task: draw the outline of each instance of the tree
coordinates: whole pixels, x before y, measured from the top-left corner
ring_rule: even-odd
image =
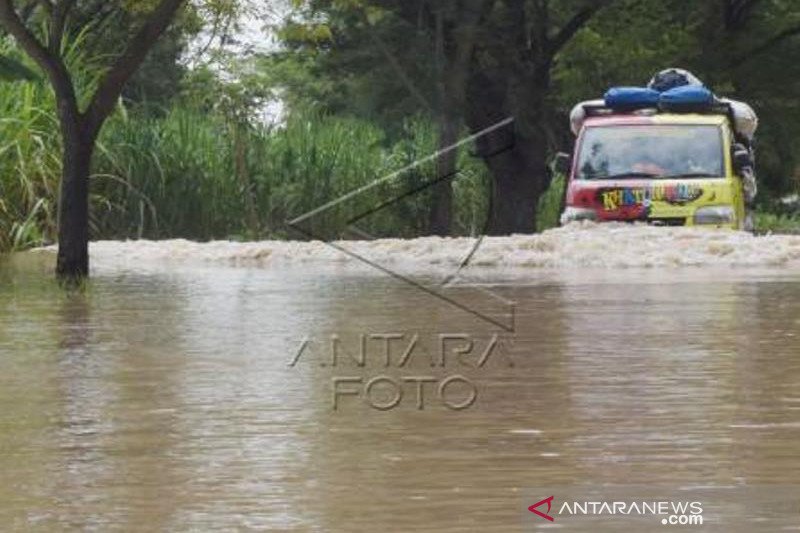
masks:
[[[511,117],[515,118],[515,136],[510,135],[509,128],[500,128],[480,139],[478,148],[493,176],[495,197],[489,230],[494,234],[534,231],[538,199],[550,183],[547,160],[554,143],[553,123],[557,114],[557,99],[553,98],[552,75],[561,52],[598,12],[615,0],[565,0],[557,2],[546,0],[346,0],[310,0],[313,15],[307,18],[314,24],[322,20],[332,25],[332,43],[318,48],[316,65],[350,60],[355,68],[337,75],[341,78],[375,80],[377,72],[385,72],[388,66],[396,66],[395,71],[405,70],[406,76],[394,75],[394,88],[408,88],[407,78],[414,81],[416,92],[436,104],[427,109],[439,126],[441,147],[449,146],[463,123],[475,134]],[[433,233],[445,233],[449,198],[446,184],[434,191],[436,200],[431,219]],[[364,25],[364,16],[355,14],[377,9],[389,12],[379,23]],[[365,25],[374,39],[373,50],[367,50],[368,41],[353,41],[353,35],[364,31]],[[446,155],[439,160],[439,175],[447,175],[453,166]],[[395,19],[405,22],[405,30],[397,37]],[[413,75],[415,62],[426,70],[421,76]],[[427,44],[428,54],[419,54],[420,42]],[[372,59],[366,69],[359,66],[368,57]],[[372,90],[380,90],[380,85],[371,83]]]
[[[800,13],[795,2],[780,0],[721,0],[701,14],[704,22],[698,29],[700,46],[694,50],[693,62],[701,72],[707,73],[712,86],[735,98],[749,102],[753,105],[761,120],[756,142],[759,181],[762,185],[759,199],[763,202],[773,195],[783,194],[795,188],[797,184],[793,178],[798,162],[797,151],[800,134],[800,114],[796,102],[800,86],[800,66],[794,59],[800,51]]]
[[[485,2],[481,0],[470,0],[456,6],[451,3],[443,2],[429,8],[433,27],[436,89],[436,115],[439,133],[439,149],[441,153],[437,161],[437,176],[444,181],[434,186],[434,199],[429,226],[431,233],[438,235],[447,235],[451,232],[453,198],[452,183],[449,177],[456,174],[457,153],[451,148],[459,139],[459,134],[463,126],[463,113],[466,102],[466,86],[475,45],[479,22]]]
[[[464,124],[464,115],[466,100],[466,88],[481,19],[488,3],[484,0],[465,0],[458,2],[447,1],[414,3],[400,2],[390,8],[410,27],[416,25],[432,52],[433,104],[426,105],[437,123],[439,155],[437,159],[437,179],[441,181],[433,186],[433,201],[428,227],[431,234],[443,236],[451,233],[453,201],[452,179],[457,173],[457,153],[452,147],[457,143]],[[394,65],[394,70],[410,92],[419,92],[419,88],[412,84],[397,58],[403,55],[402,47],[390,53],[379,38],[374,38],[389,63]],[[411,56],[410,61],[419,61],[416,57]]]
[[[481,138],[478,146],[494,178],[495,202],[490,228],[491,234],[528,233],[534,231],[538,200],[549,185],[548,156],[555,139],[552,128],[557,110],[552,92],[552,76],[558,58],[563,50],[600,10],[610,4],[613,0],[550,2],[546,0],[500,0],[493,2],[482,23],[467,87],[466,121],[472,131],[480,131],[510,116],[515,118],[514,138],[508,150],[510,141],[508,132],[500,130]]]
[[[15,38],[19,45],[45,73],[55,94],[63,146],[62,161],[63,167],[59,203],[59,243],[56,272],[59,278],[66,280],[80,279],[89,275],[88,243],[89,239],[89,180],[91,163],[97,138],[106,120],[113,111],[126,84],[141,66],[150,50],[168,28],[185,0],[161,0],[143,16],[144,21],[126,42],[121,52],[103,75],[85,106],[81,105],[73,77],[65,62],[62,44],[71,16],[76,8],[77,0],[46,0],[28,3],[19,11],[12,0],[0,0],[0,24]],[[44,35],[37,35],[35,20],[30,11],[42,8],[47,28]],[[97,30],[86,19],[81,27],[71,28],[78,32],[92,32]]]
[[[378,123],[386,130],[391,138],[409,116],[422,115],[436,125],[438,132],[437,182],[431,188],[431,208],[427,216],[427,232],[446,236],[451,231],[453,194],[451,181],[456,175],[457,151],[450,149],[458,140],[463,129],[462,106],[465,94],[464,89],[472,48],[469,35],[457,40],[451,30],[454,26],[465,27],[472,11],[459,9],[455,2],[406,2],[402,1],[378,2],[367,0],[351,2],[322,0],[309,2],[306,24],[293,22],[284,27],[282,34],[291,51],[288,63],[312,59],[316,76],[301,82],[308,98],[334,112],[355,114]],[[317,20],[316,14],[324,14],[324,25]],[[476,4],[484,0],[468,0],[466,4]],[[327,47],[335,47],[335,53],[326,53]],[[279,81],[286,84],[287,78],[282,76]],[[320,79],[331,81],[327,87]]]

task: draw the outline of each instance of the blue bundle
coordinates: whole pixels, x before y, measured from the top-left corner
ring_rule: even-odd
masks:
[[[707,110],[715,103],[716,99],[713,93],[704,86],[686,85],[660,92],[650,88],[632,87],[619,87],[611,88],[604,96],[606,106],[614,110],[627,111],[649,108],[659,108],[666,111],[686,112]]]
[[[702,110],[710,108],[715,102],[715,97],[713,93],[705,87],[699,86],[680,86],[661,93],[659,104],[661,108],[666,110],[683,111]]]
[[[616,87],[610,89],[604,96],[606,106],[613,109],[626,110],[634,110],[658,106],[661,93],[651,89],[638,87]]]

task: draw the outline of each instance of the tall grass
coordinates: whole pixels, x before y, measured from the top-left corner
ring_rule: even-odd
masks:
[[[541,232],[553,228],[558,227],[560,218],[565,191],[566,183],[566,177],[562,174],[557,174],[554,177],[548,189],[540,198],[537,213],[537,231]]]
[[[362,121],[310,112],[292,117],[281,127],[249,126],[228,123],[225,118],[179,107],[160,118],[115,118],[104,131],[96,164],[93,189],[98,199],[94,210],[97,236],[110,238],[133,237],[161,238],[179,236],[197,239],[278,237],[299,236],[288,232],[285,222],[404,168],[435,151],[436,139],[431,126],[422,120],[410,120],[406,125],[406,140],[389,145],[380,129]],[[435,178],[435,166],[432,161],[389,179],[325,211],[309,230],[315,235],[328,236],[328,229],[344,229],[345,221],[375,209],[375,213],[360,219],[358,228],[372,235],[410,236],[424,232],[431,199],[425,191],[378,210],[387,198],[397,197]],[[486,170],[465,152],[460,154],[460,173],[454,184],[456,232],[477,233],[485,217]]]
[[[102,131],[95,154],[91,182],[91,237],[97,239],[184,237],[192,239],[290,237],[302,236],[288,231],[286,222],[333,200],[346,198],[303,227],[318,235],[328,237],[353,235],[340,231],[355,217],[360,235],[409,237],[425,233],[432,202],[431,191],[423,186],[436,178],[434,159],[417,164],[435,152],[437,145],[436,127],[421,117],[406,120],[400,141],[390,141],[377,125],[353,118],[330,116],[311,110],[293,115],[280,128],[242,122],[242,112],[209,111],[203,104],[184,101],[157,116],[121,106]],[[43,79],[36,82],[0,83],[0,253],[53,242],[57,235],[57,202],[61,168],[61,143],[52,92]],[[454,198],[453,229],[456,234],[479,234],[488,216],[489,178],[483,162],[468,155],[466,146],[458,155],[459,173],[453,183]],[[83,106],[96,85],[103,58],[82,57],[82,35],[64,44],[64,56]],[[0,54],[26,61],[8,38],[0,37]],[[372,188],[364,187],[391,174]],[[361,188],[361,194],[344,197]],[[387,204],[390,198],[403,198]]]
[[[180,104],[159,118],[120,111],[104,127],[95,156],[91,188],[91,238],[160,238],[183,237],[192,239],[290,237],[301,236],[288,231],[285,222],[408,166],[436,150],[436,129],[423,119],[407,120],[402,141],[390,143],[378,127],[354,118],[328,116],[312,111],[290,117],[280,128],[236,123],[225,117]],[[61,170],[58,128],[50,89],[35,83],[0,84],[0,251],[20,249],[54,241],[56,236],[57,190]],[[424,233],[432,198],[427,189],[378,210],[387,198],[398,197],[436,178],[433,160],[397,175],[337,206],[314,222],[313,234],[328,236],[331,228],[343,229],[345,220],[376,210],[356,223],[359,229],[372,235],[408,237]],[[488,180],[486,168],[464,150],[459,153],[459,174],[454,183],[454,232],[461,234],[480,233],[486,218]]]
[[[0,83],[0,250],[19,249],[40,243],[50,238],[54,234],[56,226],[56,192],[60,167],[58,126],[52,111],[53,105],[48,92],[39,85],[30,83]]]
[[[61,170],[61,142],[53,94],[43,79],[29,82],[0,81],[0,251],[18,250],[52,241],[57,231],[57,193]],[[82,57],[81,48],[84,36],[80,35],[70,41],[63,42],[63,58],[73,77],[73,81],[79,98],[84,99],[95,85],[102,72],[95,63]],[[15,59],[24,65],[27,60],[7,36],[0,38],[0,55]]]

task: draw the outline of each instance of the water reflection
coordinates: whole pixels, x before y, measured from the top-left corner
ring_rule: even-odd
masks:
[[[85,293],[65,296],[28,267],[18,271],[6,265],[0,278],[0,373],[0,520],[16,529],[242,529],[341,531],[417,531],[518,530],[527,525],[524,504],[538,487],[638,483],[678,486],[686,484],[799,483],[796,440],[800,431],[800,366],[795,353],[800,327],[800,285],[788,275],[682,273],[667,281],[656,271],[599,274],[541,273],[492,287],[517,303],[516,332],[512,335],[400,282],[378,276],[309,271],[199,267],[134,273],[102,270]],[[332,378],[342,376],[395,379],[429,376],[439,381],[456,373],[474,382],[479,396],[472,408],[454,412],[438,401],[435,383],[425,389],[425,410],[418,409],[411,385],[396,408],[380,412],[364,401],[365,393],[341,397],[341,409],[332,410]],[[466,303],[491,307],[476,290],[452,289]],[[346,356],[335,367],[330,364],[330,340],[337,337]],[[385,341],[368,335],[397,334],[388,368],[384,358]],[[495,338],[500,345],[482,368],[473,364]],[[460,335],[445,348],[448,364],[440,366],[442,334]],[[405,366],[397,363],[415,335],[419,344]],[[355,363],[364,335],[368,350],[364,367]],[[459,364],[457,350],[472,342],[465,364]],[[291,367],[304,338],[309,350]]]

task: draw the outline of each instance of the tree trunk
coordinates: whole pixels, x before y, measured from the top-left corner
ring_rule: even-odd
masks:
[[[250,238],[257,238],[260,234],[260,225],[258,213],[255,201],[253,197],[253,189],[247,167],[247,137],[244,131],[245,126],[235,122],[232,126],[234,132],[235,172],[240,184],[243,196],[245,212],[245,224]]]
[[[437,157],[437,166],[436,177],[442,181],[433,187],[433,202],[429,226],[429,230],[432,235],[446,236],[451,234],[453,195],[452,181],[457,170],[457,164],[458,150],[449,149],[458,142],[458,120],[445,111],[440,119],[439,132],[439,150],[446,150]]]
[[[546,94],[543,88],[517,82],[498,83],[497,79],[502,80],[505,73],[478,72],[471,77],[468,90],[467,121],[471,131],[478,132],[495,125],[512,116],[516,119],[513,125],[496,129],[476,140],[477,153],[485,162],[492,176],[493,194],[488,233],[492,235],[508,235],[514,233],[533,233],[536,228],[536,217],[539,198],[548,186],[550,177],[547,166],[547,138],[536,120],[542,120],[543,98],[535,96]],[[517,89],[509,89],[511,84]]]
[[[63,166],[59,206],[59,237],[56,273],[58,278],[64,281],[77,281],[89,275],[88,245],[89,241],[89,182],[91,163],[95,142],[92,134],[88,131],[83,118],[61,106],[61,115],[63,146],[62,162]]]
[[[538,201],[547,186],[548,176],[546,162],[547,152],[545,146],[538,146],[518,136],[512,148],[485,158],[486,163],[493,177],[494,196],[488,232],[492,235],[507,235],[515,233],[535,233]]]
[[[457,128],[456,122],[452,115],[455,102],[451,94],[450,71],[453,67],[447,56],[444,14],[440,8],[435,15],[435,22],[436,28],[434,45],[437,80],[438,125],[438,148],[441,153],[437,156],[436,178],[441,181],[433,187],[432,206],[429,221],[429,233],[433,235],[446,236],[450,234],[451,226],[453,195],[451,178],[456,171],[457,155],[454,150],[447,150],[456,142]]]

